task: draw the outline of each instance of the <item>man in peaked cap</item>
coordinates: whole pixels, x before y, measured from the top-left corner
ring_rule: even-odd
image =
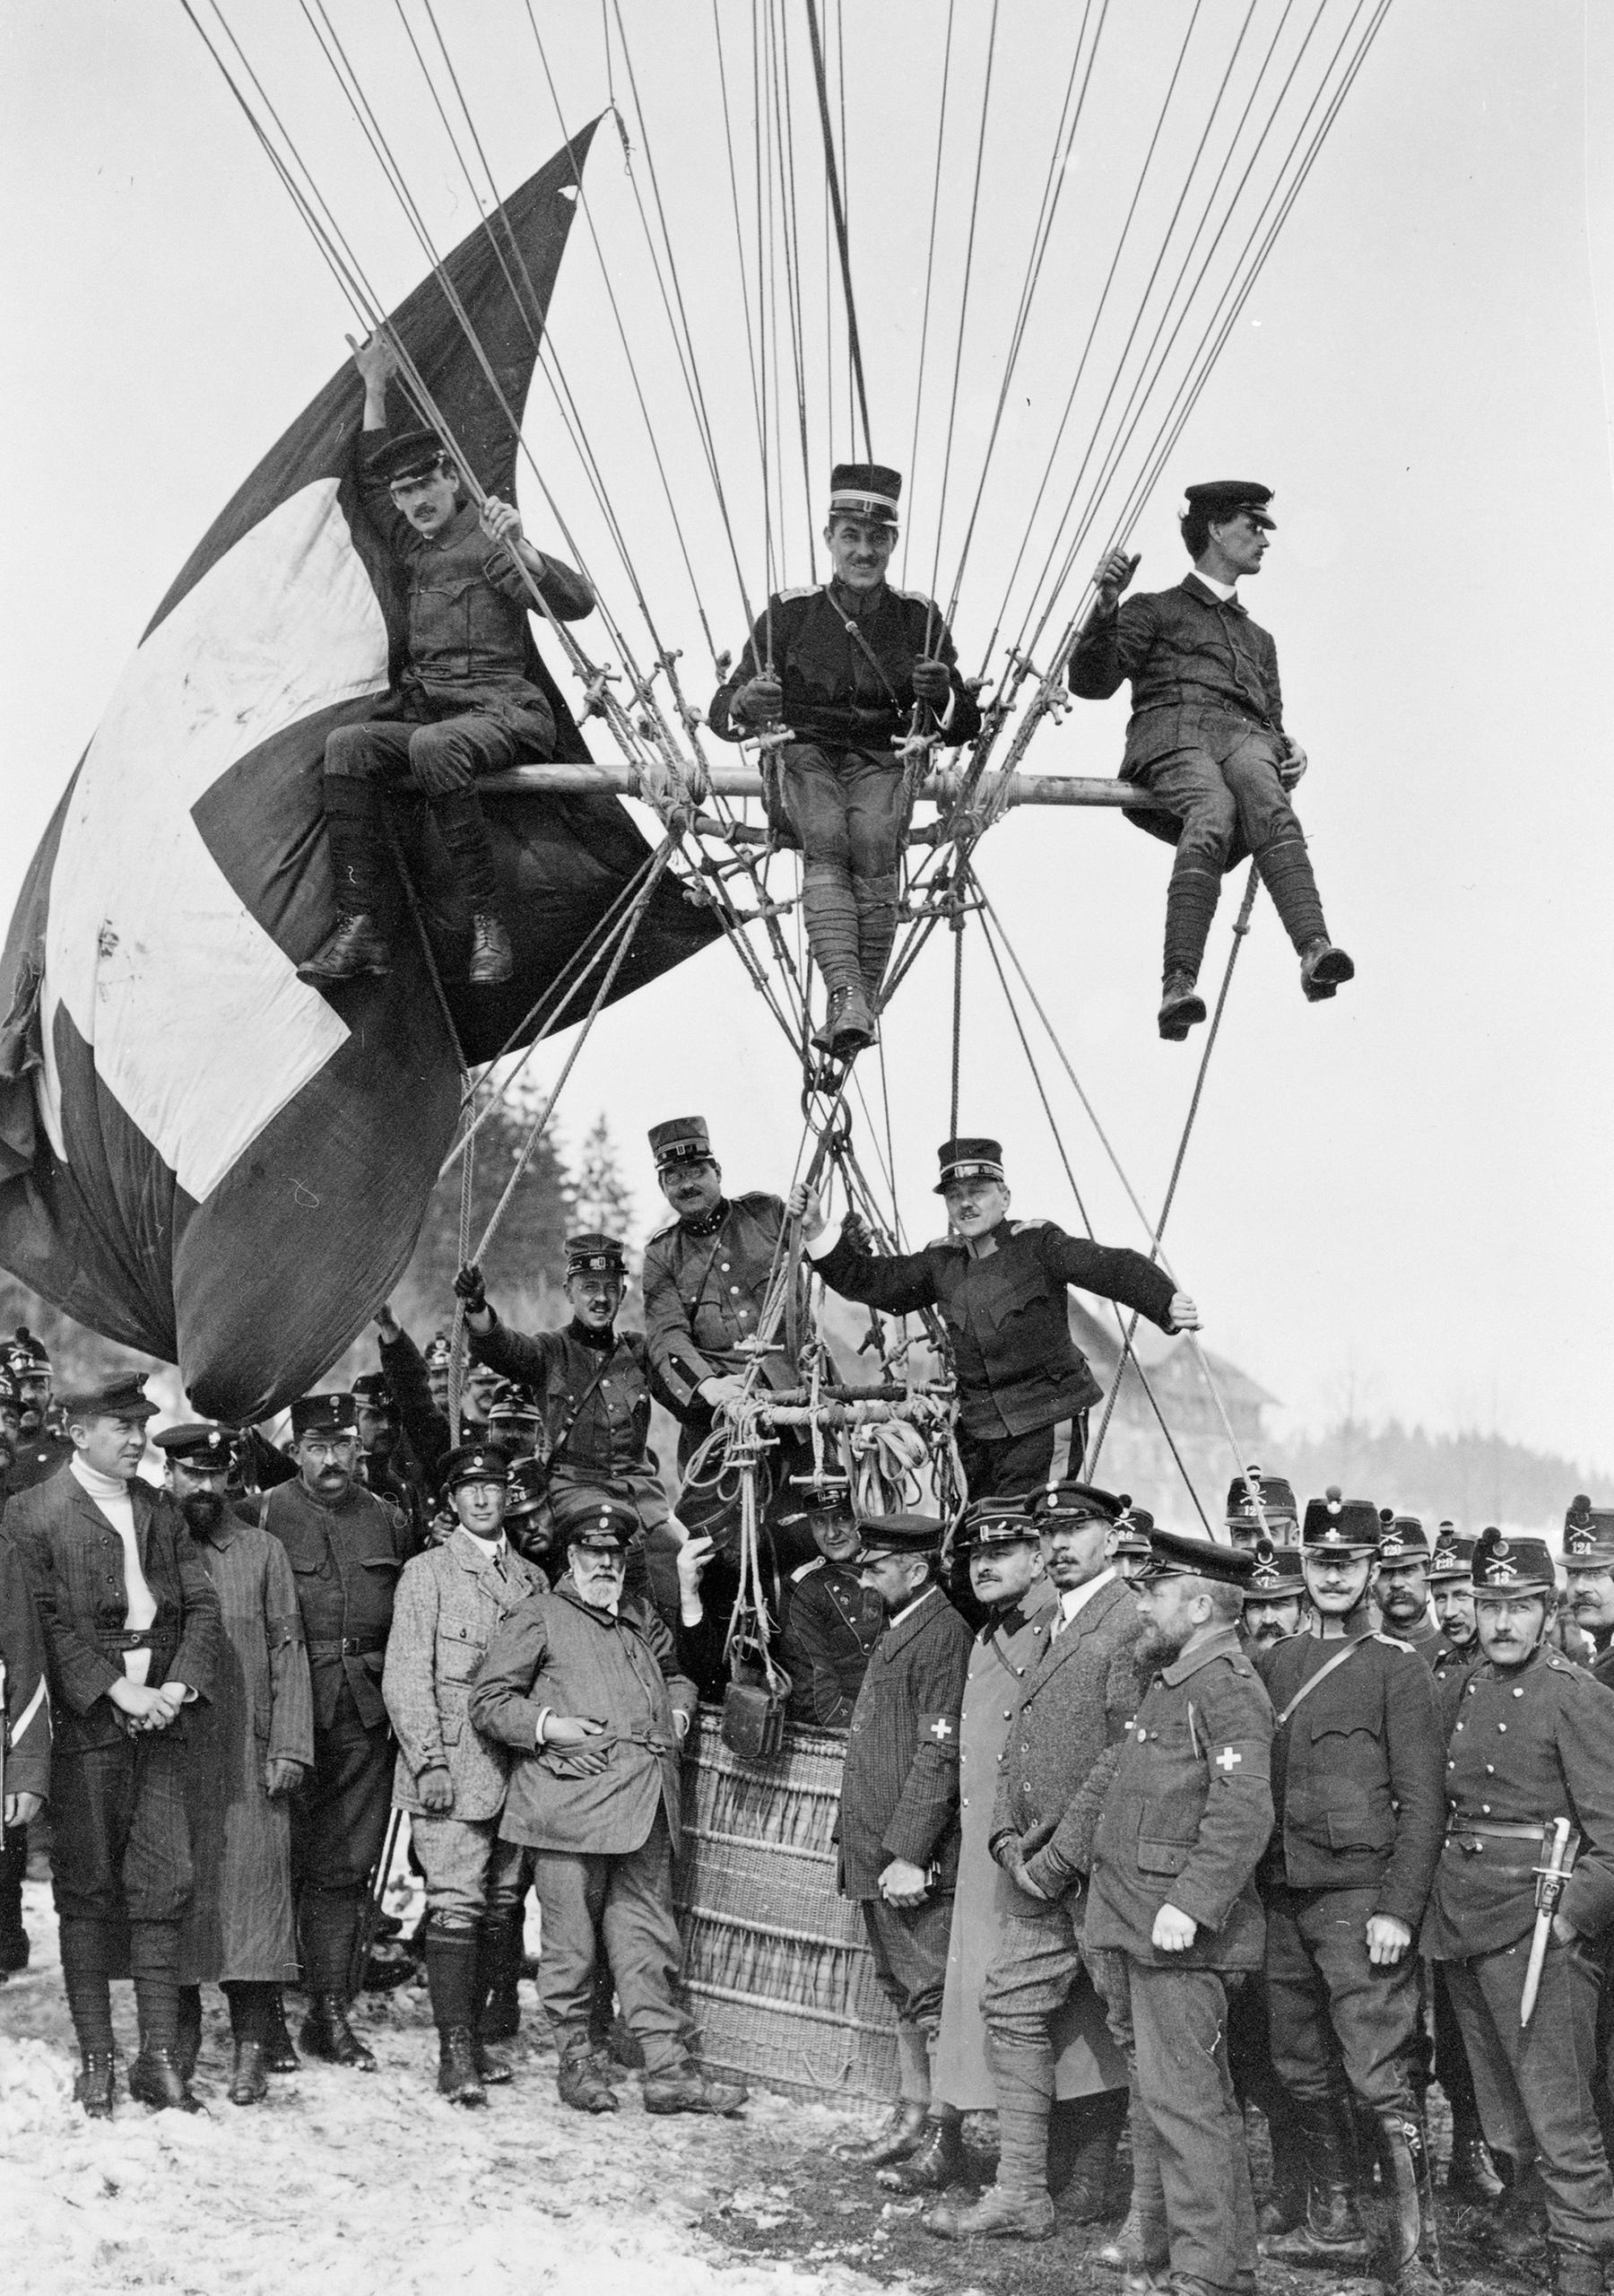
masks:
[[[1122,1494],[1123,1511],[1115,1523],[1108,1551],[1122,1578],[1129,1583],[1145,1572],[1151,1557],[1155,1518],[1150,1510],[1133,1505],[1128,1494]]]
[[[790,1573],[785,1587],[778,1657],[792,1683],[790,1709],[793,1718],[814,1727],[837,1730],[847,1729],[871,1655],[884,1630],[885,1610],[878,1596],[863,1584],[860,1570],[862,1539],[849,1491],[835,1484],[803,1489],[793,1510],[781,1518],[781,1531],[804,1526],[817,1549],[816,1556]]]
[[[1392,2214],[1385,2277],[1406,2296],[1423,2296],[1433,2225],[1428,2166],[1410,2067],[1420,2011],[1415,1942],[1439,1848],[1442,1816],[1441,1763],[1435,1687],[1428,1669],[1409,1646],[1372,1630],[1368,1591],[1382,1526],[1371,1502],[1344,1500],[1335,1488],[1306,1509],[1302,1555],[1312,1626],[1257,1656],[1256,1664],[1276,1711],[1271,1773],[1276,1826],[1260,1873],[1267,1910],[1266,1979],[1274,2072],[1293,2100],[1311,2170],[1306,2221],[1273,2241],[1269,2253],[1285,2261],[1343,2266],[1367,2261],[1357,2200],[1365,2169],[1355,2161],[1350,2097],[1374,2119]]]
[[[1258,1465],[1252,1464],[1244,1474],[1233,1477],[1228,1488],[1224,1522],[1234,1544],[1252,1546],[1263,1538],[1279,1548],[1297,1545],[1299,1532],[1298,1512],[1291,1485],[1282,1477],[1264,1474]]]
[[[1431,1602],[1441,1637],[1431,1661],[1437,1685],[1480,1660],[1473,1602],[1471,1568],[1476,1539],[1458,1533],[1453,1523],[1443,1519],[1430,1561],[1428,1573]]]
[[[773,596],[708,712],[712,731],[725,740],[763,739],[771,824],[803,849],[803,898],[810,946],[827,988],[827,1016],[819,1041],[837,1057],[848,1058],[873,1039],[881,987],[897,926],[900,867],[914,787],[900,746],[913,726],[953,747],[974,740],[981,726],[980,710],[957,668],[956,649],[941,610],[926,596],[891,589],[885,578],[897,537],[900,477],[882,465],[845,463],[833,470],[826,540],[832,566],[829,583]]]
[[[851,1718],[843,1774],[838,1835],[840,1892],[859,1905],[880,1987],[896,2012],[900,2088],[888,2120],[872,2140],[842,2148],[843,2157],[876,2169],[943,2143],[928,2126],[959,1859],[959,1722],[972,1638],[936,1578],[943,1526],[933,1516],[900,1512],[860,1518],[863,1581],[881,1601],[887,1622],[866,1670]]]
[[[1421,1520],[1407,1514],[1381,1515],[1382,1529],[1375,1561],[1372,1590],[1386,1631],[1411,1646],[1433,1670],[1441,1642],[1440,1628],[1432,1610],[1429,1570],[1432,1552]]]
[[[1272,528],[1271,488],[1253,482],[1223,481],[1191,486],[1179,524],[1194,570],[1174,589],[1119,602],[1139,561],[1117,548],[1095,571],[1096,604],[1071,658],[1069,684],[1079,697],[1105,700],[1130,679],[1132,706],[1121,777],[1148,790],[1151,804],[1132,818],[1178,848],[1167,897],[1159,1035],[1179,1041],[1207,1013],[1195,987],[1225,869],[1251,854],[1301,961],[1301,985],[1308,1002],[1326,1000],[1355,975],[1352,961],[1329,938],[1303,832],[1288,796],[1306,770],[1306,752],[1285,731],[1275,644],[1250,618],[1236,594],[1239,579],[1258,574]]]
[[[409,1813],[411,1835],[425,1876],[427,1909],[423,1955],[439,2048],[438,2090],[452,2102],[471,2108],[485,2102],[484,2083],[508,2080],[511,2069],[479,2037],[483,2005],[520,1951],[519,1910],[524,1882],[520,1851],[498,1835],[509,1766],[508,1750],[482,1737],[468,1723],[468,1695],[483,1656],[501,1622],[542,1583],[511,1548],[502,1527],[509,1476],[504,1454],[489,1444],[470,1444],[453,1450],[442,1465],[441,1483],[456,1515],[456,1528],[445,1544],[412,1557],[402,1572],[386,1655],[381,1689],[398,1747],[393,1802]]]
[[[353,352],[365,388],[360,497],[367,517],[399,564],[406,590],[404,653],[393,688],[367,722],[336,727],[326,739],[323,789],[337,908],[334,926],[299,976],[322,987],[391,970],[383,919],[386,789],[390,784],[424,800],[447,853],[471,924],[470,983],[492,987],[510,979],[514,967],[508,928],[499,913],[488,828],[474,787],[478,776],[553,754],[557,729],[550,698],[535,682],[528,615],[534,588],[551,614],[565,622],[587,616],[595,603],[591,587],[573,570],[526,543],[516,508],[490,495],[478,512],[442,439],[430,430],[389,431],[386,396],[398,361],[388,337],[379,333]]]
[[[1136,1607],[1109,1553],[1122,1500],[1089,1484],[1066,1480],[1031,1502],[1040,1561],[1054,1595],[1053,1607],[996,1729],[1000,1746],[986,1836],[1001,1877],[994,1900],[997,1935],[979,1998],[985,2053],[1002,2142],[996,2183],[972,2205],[942,2204],[928,2227],[945,2237],[1048,2238],[1054,2224],[1048,2151],[1061,2062],[1075,2036],[1084,2042],[1081,2074],[1066,2062],[1064,2094],[1089,2094],[1079,2211],[1090,2219],[1105,2213],[1115,2151],[1125,2118],[1124,2069],[1108,2035],[1080,1951],[1083,1892],[1096,1826],[1125,1730],[1145,1686],[1136,1656],[1141,1628]]]
[[[1421,1939],[1423,1952],[1443,1966],[1467,2048],[1487,2136],[1512,2157],[1516,2186],[1533,2164],[1545,2195],[1552,2282],[1557,2296],[1601,2296],[1614,2247],[1614,2185],[1594,2107],[1599,1987],[1614,1913],[1614,1694],[1551,1648],[1546,1637],[1556,1598],[1556,1571],[1546,1543],[1487,1529],[1477,1541],[1471,1570],[1482,1663],[1445,1689],[1446,1832]],[[1526,2021],[1524,1994],[1540,1912],[1551,1915],[1537,1996]],[[1551,1862],[1569,1875],[1555,1907],[1542,1905],[1541,1870]],[[1549,1848],[1555,1820],[1568,1829],[1556,1859]]]
[[[42,1342],[21,1324],[0,1350],[0,1356],[16,1385],[20,1424],[13,1458],[4,1472],[4,1489],[13,1493],[33,1488],[56,1474],[73,1457],[74,1446],[65,1434],[53,1432],[48,1423],[53,1382],[50,1357]]]
[[[110,2118],[114,2095],[114,2048],[108,1979],[118,1961],[124,1926],[140,2024],[141,2050],[129,2073],[130,2096],[155,2106],[199,2110],[178,2058],[179,1925],[194,1893],[194,1871],[184,1792],[184,1711],[212,1695],[221,1645],[220,1600],[174,1500],[138,1476],[153,1406],[138,1379],[124,1375],[66,1396],[72,1460],[48,1481],[8,1500],[4,1535],[22,1552],[44,1631],[48,1692],[55,1726],[50,1777],[52,1884],[60,1927],[63,1977],[82,2059],[74,2097],[91,2118]]]
[[[843,1296],[898,1316],[934,1306],[948,1332],[959,1387],[959,1448],[968,1487],[973,1492],[1026,1496],[1080,1465],[1088,1411],[1101,1391],[1070,1334],[1067,1288],[1074,1285],[1135,1309],[1167,1333],[1199,1328],[1198,1309],[1158,1266],[1135,1251],[1074,1238],[1046,1220],[1012,1221],[1002,1145],[993,1138],[955,1138],[941,1147],[939,1183],[949,1220],[949,1234],[915,1253],[874,1256],[855,1220],[829,1230],[815,1190],[798,1184],[786,1202],[790,1214],[802,1217],[803,1244],[823,1282]]]
[[[478,1268],[463,1269],[455,1287],[464,1304],[473,1362],[490,1367],[532,1392],[552,1491],[609,1481],[630,1493],[642,1526],[633,1552],[630,1592],[648,1591],[645,1544],[652,1537],[674,1546],[681,1536],[648,1448],[652,1396],[665,1400],[644,1334],[617,1329],[616,1320],[628,1286],[628,1266],[621,1239],[592,1231],[567,1238],[564,1290],[573,1313],[563,1328],[528,1335],[507,1328],[489,1303]]]
[[[1253,1561],[1238,1548],[1157,1528],[1150,1572],[1132,1587],[1144,1629],[1133,1652],[1149,1686],[1124,1737],[1095,1834],[1082,1949],[1108,2002],[1112,2028],[1128,2052],[1132,2088],[1133,2204],[1124,2244],[1128,2270],[1185,2289],[1230,2291],[1253,2285],[1256,2261],[1254,2215],[1242,2117],[1233,2092],[1227,2053],[1228,1977],[1261,1966],[1263,1921],[1253,1876],[1273,1822],[1268,1765],[1272,1721],[1269,1700],[1236,1632]]]
[[[382,1690],[383,1665],[399,1574],[414,1544],[401,1513],[357,1483],[358,1412],[351,1392],[328,1392],[299,1397],[291,1411],[298,1477],[270,1491],[263,1504],[263,1526],[281,1541],[292,1564],[314,1698],[314,1770],[292,1811],[292,1858],[308,2011],[300,2034],[304,2049],[327,2062],[369,2073],[377,2061],[349,2022],[349,1972],[364,1897],[382,1850],[390,1800],[392,1742]]]
[[[1279,1642],[1299,1632],[1303,1624],[1306,1596],[1301,1552],[1296,1547],[1276,1546],[1269,1540],[1258,1540],[1250,1550],[1254,1566],[1245,1596],[1241,1632],[1248,1648],[1263,1653]]]
[[[481,1734],[516,1752],[499,1834],[530,1857],[543,1921],[538,1985],[560,2053],[559,2093],[563,2102],[584,2112],[612,2112],[618,2104],[590,2036],[590,2017],[602,1941],[627,2025],[645,2055],[644,2104],[649,2113],[734,2113],[746,2100],[744,2087],[708,2076],[691,2056],[689,2026],[672,1995],[682,1952],[672,1903],[672,1868],[681,1833],[680,1752],[696,1706],[694,1685],[680,1673],[671,1634],[652,1607],[624,1592],[625,1552],[638,1526],[635,1510],[622,1499],[578,1485],[557,1500],[558,1527],[567,1544],[567,1568],[554,1589],[535,1592],[495,1631],[470,1695],[470,1718]]]
[[[1614,1689],[1614,1509],[1593,1508],[1588,1496],[1581,1493],[1573,1500],[1565,1518],[1563,1557],[1575,1622],[1591,1639],[1596,1653],[1589,1671],[1603,1684]]]

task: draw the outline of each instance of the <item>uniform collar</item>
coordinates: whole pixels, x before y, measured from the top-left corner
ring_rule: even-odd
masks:
[[[686,1234],[698,1239],[709,1238],[717,1232],[732,1208],[730,1202],[725,1196],[720,1196],[717,1205],[708,1213],[689,1218],[681,1217],[679,1223]]]
[[[1220,1629],[1208,1639],[1160,1671],[1159,1679],[1169,1686],[1175,1687],[1185,1681],[1215,1659],[1242,1655],[1236,1628],[1230,1625]]]
[[[614,1324],[607,1327],[604,1332],[597,1332],[584,1324],[575,1315],[568,1327],[568,1335],[579,1344],[595,1352],[606,1354],[614,1350],[617,1341]]]
[[[1238,599],[1235,591],[1223,585],[1216,585],[1195,570],[1184,578],[1181,587],[1192,595],[1199,596],[1204,601],[1242,615],[1247,612]]]
[[[844,618],[861,622],[868,619],[878,611],[889,593],[889,586],[884,579],[871,592],[862,593],[845,590],[833,578],[824,587],[831,604]]]

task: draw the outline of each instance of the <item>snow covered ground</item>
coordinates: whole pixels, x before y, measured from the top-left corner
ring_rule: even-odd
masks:
[[[634,2074],[623,2078],[619,2114],[593,2119],[560,2107],[554,2091],[555,2057],[526,1984],[517,2080],[477,2113],[449,2107],[434,2095],[436,2047],[423,1990],[364,1996],[354,2016],[381,2063],[373,2078],[309,2064],[298,2074],[273,2077],[268,2103],[244,2110],[228,2103],[229,2031],[221,1996],[204,1992],[205,2032],[196,2085],[205,2114],[154,2113],[120,2095],[112,2123],[90,2123],[69,2100],[76,2056],[62,1989],[48,1887],[30,1882],[25,1907],[34,1954],[29,1972],[0,1987],[0,2275],[8,2296],[112,2296],[158,2289],[191,2296],[278,2296],[316,2289],[351,2296],[850,2296],[876,2283],[844,2263],[732,2257],[699,2226],[716,2211],[760,2228],[790,2213],[780,2176],[828,2146],[846,2124],[830,2112],[756,2093],[738,2120],[646,2117]],[[119,2047],[135,2048],[131,1989],[114,1986]]]

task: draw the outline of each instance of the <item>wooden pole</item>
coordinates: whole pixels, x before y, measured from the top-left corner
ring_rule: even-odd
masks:
[[[628,763],[568,762],[522,766],[477,778],[478,793],[572,796],[576,795],[638,795],[638,771]],[[1122,781],[1071,776],[1019,774],[1011,778],[1007,804],[1131,808],[1148,804],[1147,792]],[[762,795],[759,774],[742,768],[713,767],[708,775],[714,794],[733,799],[756,798]],[[929,774],[919,785],[917,796],[941,805],[956,802],[962,778],[954,770]]]

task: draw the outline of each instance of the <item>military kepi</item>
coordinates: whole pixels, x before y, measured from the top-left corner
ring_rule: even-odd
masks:
[[[1614,1567],[1614,1509],[1593,1508],[1588,1495],[1576,1494],[1566,1514],[1563,1544],[1564,1562],[1569,1570],[1605,1570]]]
[[[1323,1499],[1308,1500],[1302,1529],[1302,1546],[1308,1551],[1319,1550],[1359,1556],[1375,1553],[1378,1550],[1382,1527],[1378,1512],[1370,1500],[1343,1500],[1337,1486],[1330,1486]]]
[[[1190,509],[1199,509],[1213,523],[1224,523],[1242,512],[1248,513],[1254,526],[1271,531],[1276,523],[1268,513],[1274,490],[1258,482],[1228,480],[1199,483],[1185,488],[1185,503]]]
[[[233,1452],[233,1431],[213,1422],[184,1422],[156,1432],[152,1440],[172,1461],[199,1472],[221,1473],[229,1470]]]
[[[366,474],[391,483],[405,479],[425,475],[434,471],[449,452],[439,435],[432,429],[412,428],[387,435],[369,454],[366,464]]]
[[[438,1488],[447,1493],[467,1483],[479,1482],[506,1486],[508,1480],[508,1464],[501,1451],[492,1446],[473,1443],[452,1449],[441,1462],[438,1472]]]
[[[640,1528],[639,1518],[631,1503],[599,1487],[578,1484],[551,1492],[551,1511],[558,1535],[566,1544],[590,1549],[620,1549],[629,1544]]]
[[[666,1120],[650,1128],[647,1138],[658,1170],[677,1162],[711,1160],[712,1153],[707,1119],[697,1116]]]
[[[1036,1540],[1039,1534],[1028,1500],[1023,1498],[994,1498],[989,1496],[969,1503],[956,1535],[955,1547],[960,1552],[979,1547]]]
[[[1258,1525],[1260,1519],[1251,1485],[1259,1495],[1262,1509],[1269,1518],[1274,1515],[1297,1518],[1298,1511],[1292,1486],[1282,1477],[1265,1474],[1253,1463],[1244,1475],[1235,1477],[1228,1486],[1225,1519],[1229,1526]]]
[[[1292,1546],[1277,1546],[1263,1537],[1250,1551],[1253,1567],[1252,1574],[1245,1593],[1246,1604],[1272,1603],[1303,1596],[1305,1590],[1300,1552]]]
[[[897,525],[902,480],[898,473],[888,466],[869,463],[845,463],[833,466],[829,516],[846,516],[893,526]]]
[[[981,1178],[989,1178],[1002,1183],[1005,1177],[1002,1148],[998,1141],[983,1136],[952,1138],[939,1149],[940,1178],[933,1192],[941,1195],[954,1184]]]
[[[627,1272],[624,1248],[621,1240],[601,1232],[588,1231],[568,1237],[565,1245],[567,1277],[588,1274],[599,1274],[624,1276]]]
[[[1510,1538],[1493,1526],[1484,1530],[1476,1542],[1472,1565],[1472,1579],[1475,1594],[1554,1593],[1557,1584],[1555,1566],[1545,1541],[1535,1538]]]
[[[1219,1544],[1214,1541],[1158,1528],[1151,1534],[1150,1562],[1142,1575],[1148,1579],[1165,1576],[1192,1576],[1247,1588],[1254,1568],[1254,1557],[1249,1550]]]
[[[1053,1527],[1062,1521],[1101,1520],[1116,1524],[1131,1506],[1128,1495],[1118,1495],[1076,1480],[1062,1480],[1036,1495],[1034,1508],[1039,1526]]]
[[[1477,1540],[1471,1535],[1459,1535],[1445,1526],[1430,1560],[1428,1575],[1431,1585],[1469,1580]]]
[[[344,1392],[328,1392],[302,1396],[292,1403],[291,1415],[292,1438],[299,1441],[308,1435],[338,1438],[357,1435],[357,1406],[352,1394]]]
[[[1379,1562],[1427,1561],[1430,1552],[1427,1538],[1421,1519],[1410,1516],[1394,1515],[1382,1530],[1378,1549]]]

